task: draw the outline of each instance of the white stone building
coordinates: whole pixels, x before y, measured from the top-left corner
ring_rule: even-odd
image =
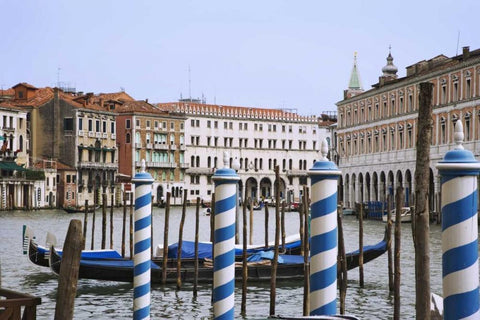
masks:
[[[210,201],[214,186],[212,176],[217,168],[223,168],[223,151],[229,151],[231,168],[236,157],[240,165],[238,172],[241,179],[239,183],[240,201],[250,197],[255,201],[270,200],[275,196],[274,183],[275,178],[274,167],[279,165],[281,181],[280,186],[281,197],[289,202],[298,202],[302,192],[303,185],[308,185],[307,172],[319,156],[318,152],[321,141],[325,138],[330,141],[329,125],[336,121],[334,117],[301,116],[293,112],[271,109],[211,105],[195,102],[162,103],[158,106],[168,107],[186,115],[185,128],[185,160],[189,165],[185,178],[185,187],[188,191],[188,201],[195,202],[197,197],[204,201]]]

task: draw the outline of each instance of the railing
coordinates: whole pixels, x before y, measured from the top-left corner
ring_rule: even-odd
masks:
[[[102,135],[103,139],[107,139],[108,138],[108,134],[107,133],[103,133]]]
[[[142,148],[142,144],[140,143],[135,143],[135,148]]]
[[[102,137],[102,133],[100,132],[96,132],[95,135],[96,138],[101,138]]]
[[[93,131],[89,131],[88,133],[88,137],[95,137],[95,133]]]
[[[177,164],[174,162],[146,162],[146,167],[149,168],[176,168]],[[136,167],[140,167],[141,166],[141,162],[139,161],[135,161]]]
[[[155,143],[154,145],[154,149],[161,150],[168,150],[168,145],[163,143]]]
[[[111,135],[111,139],[116,139],[116,134],[112,133]]]
[[[84,131],[83,130],[79,130],[78,132],[78,136],[82,136],[83,138],[84,134]]]
[[[146,146],[147,149],[152,149],[153,146],[152,143],[147,143]]]
[[[30,295],[17,292],[10,290],[4,289],[0,289],[0,296],[7,299],[0,299],[0,319],[23,320],[31,320],[36,319],[36,306],[41,304],[41,298]],[[21,311],[22,307],[24,307],[23,316]]]
[[[103,169],[114,169],[118,168],[118,164],[116,163],[108,163],[90,162],[78,162],[77,165],[78,168],[84,168]]]
[[[190,164],[188,163],[180,163],[180,168],[189,168],[190,166]]]
[[[176,150],[176,145],[172,144],[170,146],[170,150]]]

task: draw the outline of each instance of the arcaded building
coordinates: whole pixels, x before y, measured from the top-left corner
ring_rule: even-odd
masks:
[[[428,60],[423,60],[406,67],[406,76],[401,78],[397,76],[397,68],[393,63],[393,56],[389,54],[378,83],[374,84],[371,89],[365,91],[361,86],[355,61],[348,89],[344,91],[344,99],[338,103],[337,150],[340,168],[342,172],[340,197],[346,208],[354,208],[354,202],[385,201],[388,193],[393,194],[398,185],[403,185],[406,193],[406,205],[412,205],[415,186],[414,182],[416,159],[416,149],[417,131],[419,82],[431,82],[433,86],[433,127],[430,154],[430,210],[439,212],[439,197],[440,185],[438,173],[435,166],[454,145],[453,134],[455,122],[460,119],[464,125],[465,136],[464,147],[478,156],[480,152],[480,49],[471,51],[465,46],[462,54],[452,57],[441,54]]]

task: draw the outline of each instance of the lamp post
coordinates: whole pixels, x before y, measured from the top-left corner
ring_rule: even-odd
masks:
[[[237,200],[236,209],[236,221],[237,223],[235,225],[235,244],[239,244],[239,232],[238,228],[239,214],[239,207],[240,183],[237,184],[236,193],[236,202]],[[237,157],[235,157],[232,163],[232,168],[238,175],[238,171],[240,168],[240,163]]]

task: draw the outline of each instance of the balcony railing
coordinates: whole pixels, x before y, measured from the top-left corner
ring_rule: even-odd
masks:
[[[188,163],[180,163],[179,165],[181,166],[179,167],[185,169],[190,167],[190,164]]]
[[[118,168],[118,164],[116,163],[110,163],[90,162],[78,162],[77,165],[78,168],[93,169],[116,169]]]
[[[142,148],[142,144],[140,143],[135,143],[135,148]]]
[[[170,146],[170,150],[176,150],[176,145],[175,144],[171,144]]]
[[[102,137],[102,133],[100,132],[96,132],[95,135],[96,138],[101,138]]]
[[[116,139],[116,134],[112,133],[111,135],[111,139]]]
[[[78,136],[79,136],[83,137],[84,135],[84,131],[83,130],[79,130],[78,132]]]
[[[146,167],[149,168],[176,168],[177,166],[178,165],[174,162],[146,162]],[[136,167],[140,167],[141,166],[141,162],[140,161],[136,161],[135,163]]]
[[[155,143],[154,145],[154,149],[159,150],[168,150],[168,145],[163,143]]]
[[[95,137],[95,133],[91,131],[88,132],[88,137]]]
[[[103,139],[107,139],[108,138],[108,134],[107,133],[103,133],[102,135]]]
[[[147,149],[152,149],[153,148],[153,144],[151,143],[147,143],[146,146]]]

